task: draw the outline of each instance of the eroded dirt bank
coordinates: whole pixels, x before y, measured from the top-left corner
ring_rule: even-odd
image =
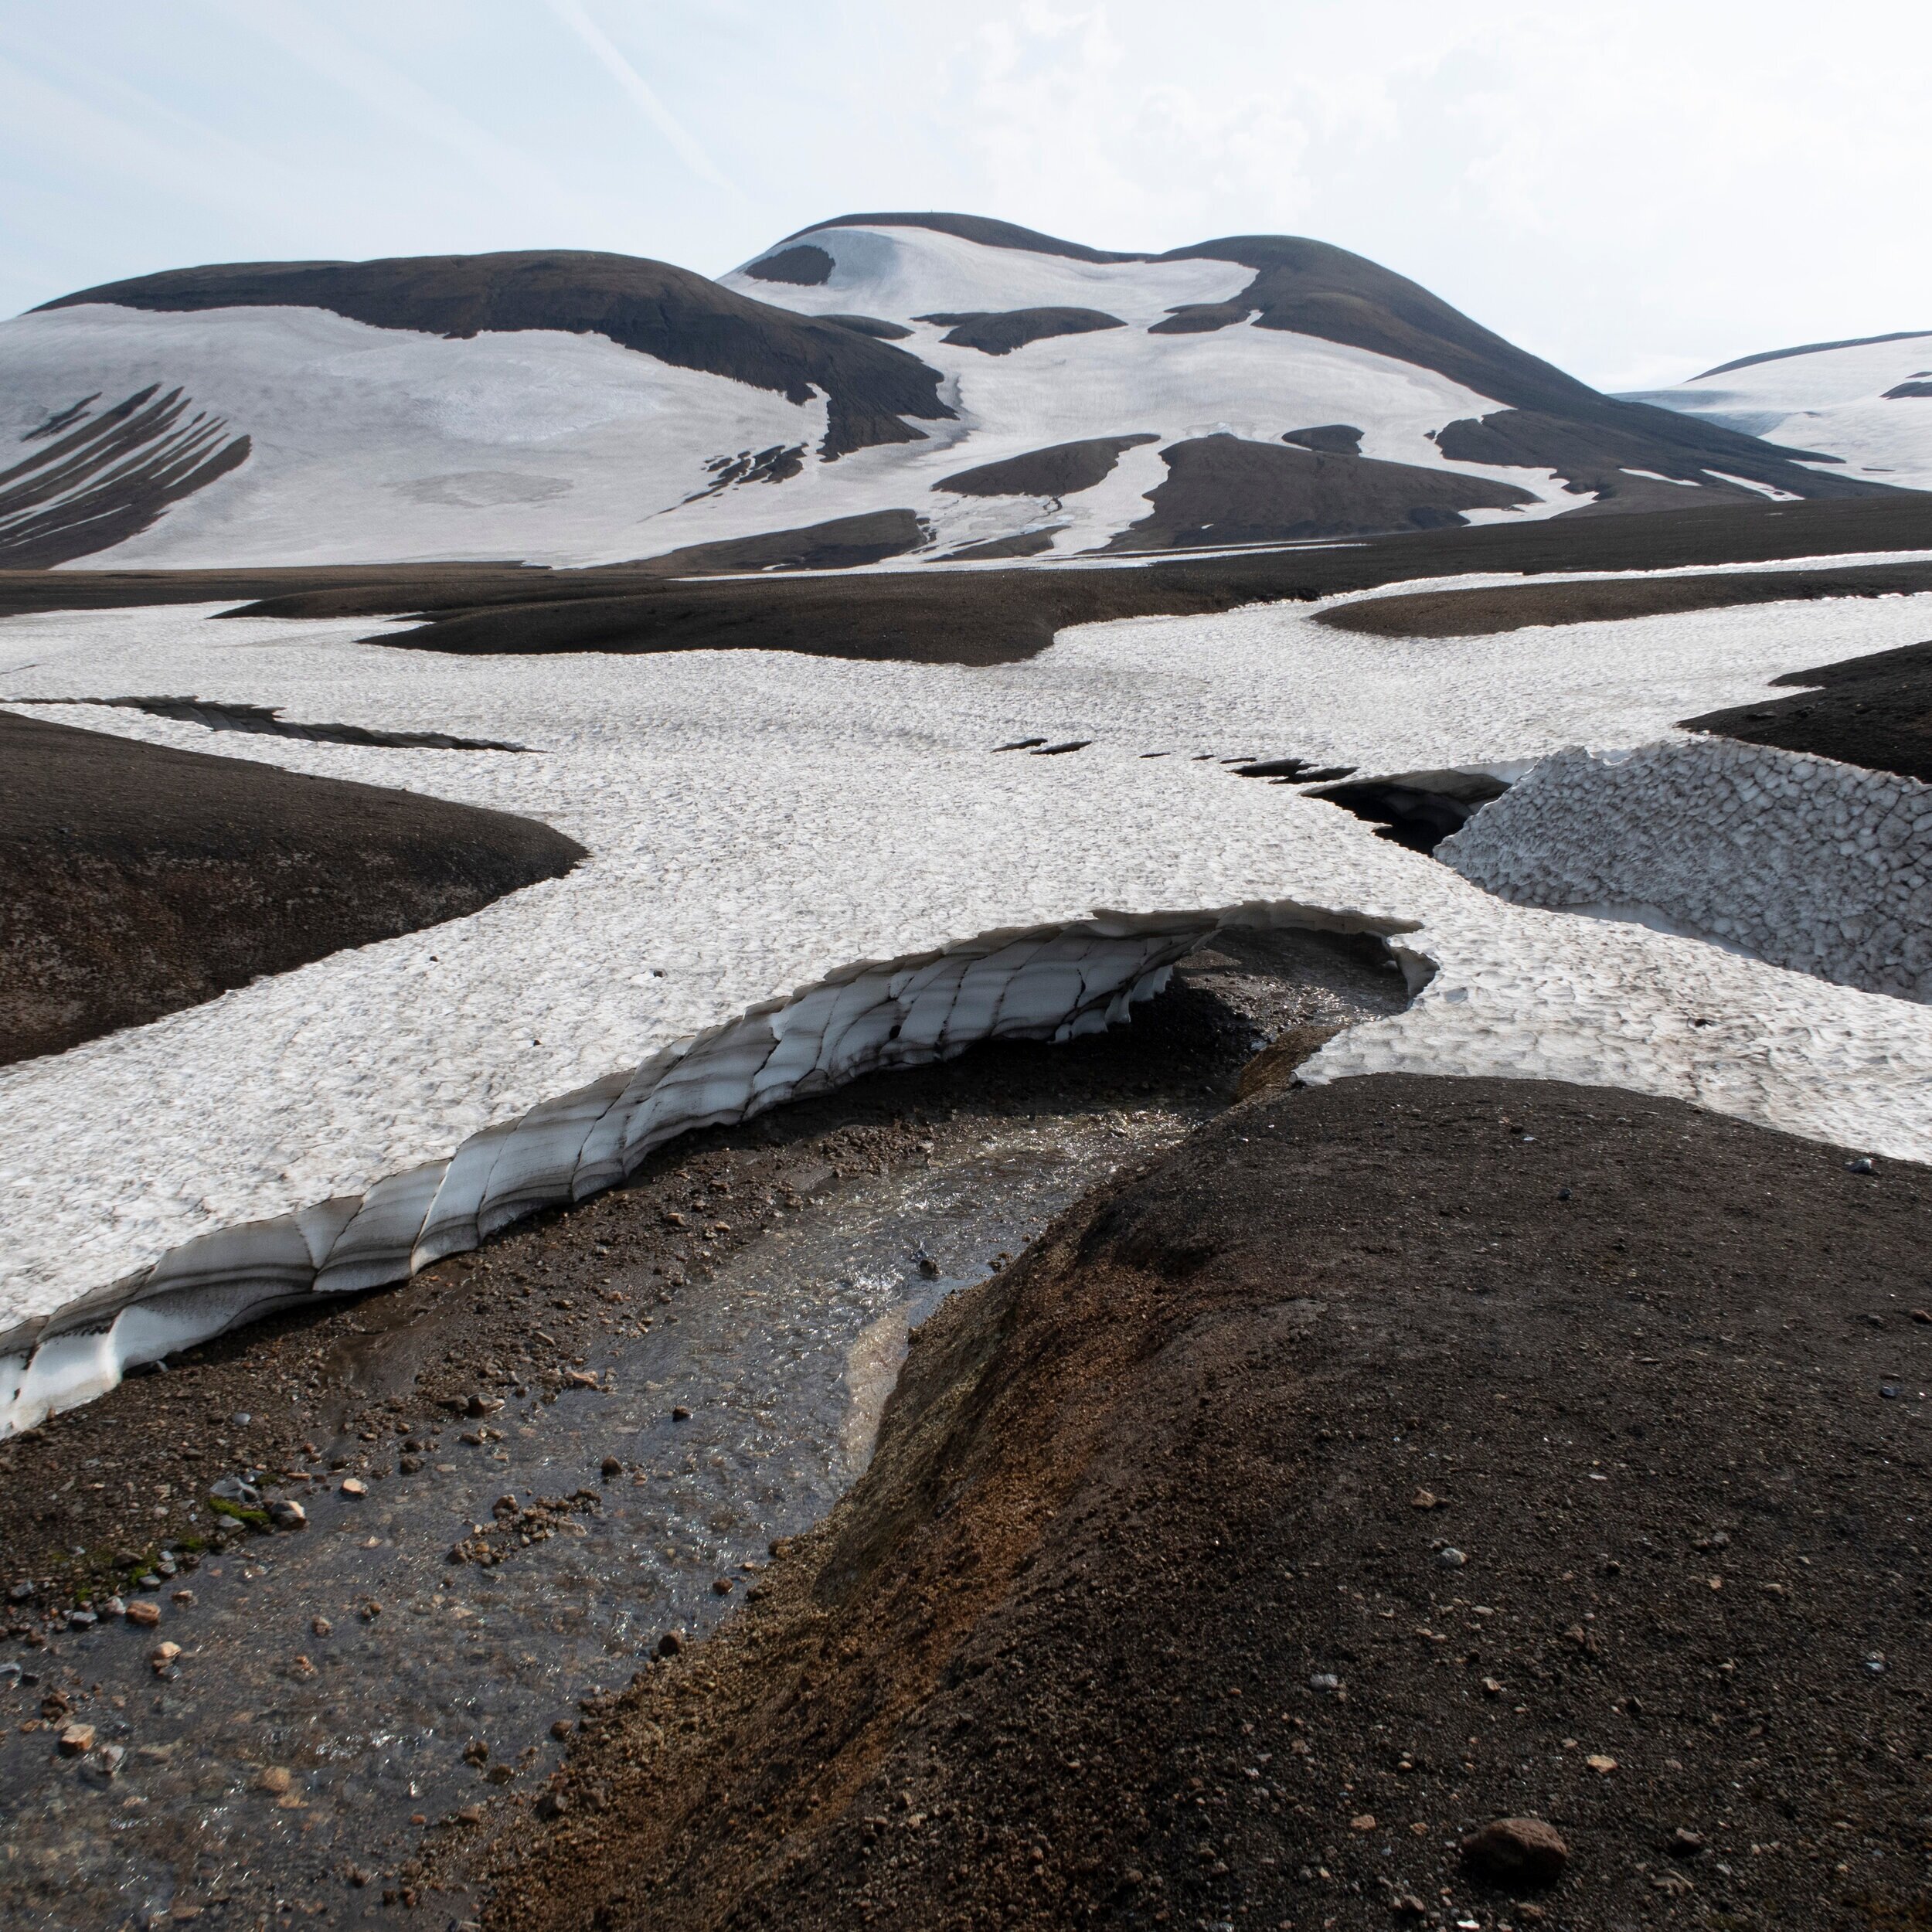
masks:
[[[1667,1104],[1566,1085],[1383,1077],[1262,1095],[1066,1214],[1018,1266],[947,1302],[917,1337],[869,1474],[821,1528],[785,1548],[743,1612],[595,1711],[545,1802],[499,1842],[488,1924],[502,1932],[587,1927],[1121,1925],[1903,1927],[1923,1923],[1927,1843],[1925,1389],[1932,1374],[1924,1226],[1932,1175]],[[1516,1900],[1478,1886],[1458,1859],[1464,1833],[1519,1813],[1553,1823],[1570,1854],[1553,1893]]]

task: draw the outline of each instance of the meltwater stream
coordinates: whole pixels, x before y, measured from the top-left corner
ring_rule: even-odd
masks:
[[[699,1631],[752,1583],[770,1539],[815,1522],[862,1469],[907,1333],[947,1291],[984,1275],[1124,1157],[1179,1137],[1187,1117],[1159,1107],[1131,1113],[1003,1123],[944,1168],[838,1182],[804,1219],[755,1240],[655,1330],[592,1363],[614,1386],[509,1404],[491,1423],[502,1440],[465,1445],[452,1422],[424,1469],[358,1502],[332,1492],[315,1499],[305,1534],[244,1540],[170,1583],[193,1591],[194,1612],[151,1631],[114,1622],[62,1640],[9,1697],[25,1718],[72,1677],[100,1689],[86,1700],[97,1740],[128,1753],[111,1778],[90,1764],[49,1770],[50,1730],[10,1726],[0,1743],[0,1786],[11,1798],[0,1911],[10,1923],[112,1927],[209,1912],[224,1926],[326,1912],[332,1920],[381,1920],[400,1910],[415,1818],[437,1822],[507,1787],[533,1793],[561,1752],[549,1727],[576,1716],[577,1698],[624,1684],[664,1631]],[[548,1537],[526,1543],[495,1526],[492,1506],[503,1496],[564,1505],[542,1513]],[[502,1561],[451,1563],[451,1547],[481,1529]],[[186,1647],[165,1681],[148,1659],[170,1632]]]
[[[755,1583],[770,1541],[817,1522],[862,1470],[912,1325],[1126,1162],[1174,1142],[1225,1101],[1227,1070],[1289,1022],[1352,1020],[1402,1005],[1400,976],[1363,963],[1357,942],[1284,934],[1223,937],[1184,968],[1179,996],[1213,1011],[1232,1057],[1111,1100],[955,1113],[924,1167],[805,1182],[804,1210],[751,1239],[641,1332],[617,1337],[587,1365],[599,1386],[510,1400],[485,1422],[454,1419],[427,1440],[417,1467],[352,1498],[334,1487],[304,1498],[311,1523],[301,1534],[242,1536],[149,1592],[164,1611],[156,1628],[106,1620],[0,1669],[0,1923],[69,1929],[383,1923],[461,1927],[481,1901],[428,1887],[417,1866],[426,1842],[475,1831],[481,1808],[534,1801],[584,1700],[626,1684],[664,1632],[701,1633]],[[614,1260],[608,1286],[656,1304],[658,1281]],[[70,1721],[94,1726],[92,1749],[65,1757],[56,1739]],[[150,1661],[161,1639],[183,1646],[162,1675]]]

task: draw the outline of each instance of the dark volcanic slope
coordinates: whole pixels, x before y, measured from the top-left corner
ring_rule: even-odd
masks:
[[[152,525],[166,509],[246,462],[253,447],[248,436],[230,434],[225,420],[199,410],[179,387],[162,394],[157,383],[97,412],[95,396],[77,403],[22,439],[29,452],[0,473],[0,568],[47,568],[124,541]]]
[[[992,355],[1005,355],[1038,340],[1121,328],[1127,326],[1120,318],[1099,311],[1071,307],[1046,307],[1002,311],[943,312],[920,316],[914,319],[948,327],[945,343],[969,347]]]
[[[847,657],[975,665],[1017,662],[1046,647],[1064,625],[1128,616],[1196,614],[1268,600],[1311,599],[1396,580],[1475,572],[1662,570],[1869,550],[1932,549],[1932,493],[1902,492],[1865,501],[1707,509],[1695,513],[1556,520],[1408,535],[1325,549],[1164,560],[1141,567],[885,573],[844,580],[784,577],[723,583],[665,583],[658,563],[560,571],[509,565],[427,565],[227,571],[0,572],[0,614],[233,599],[247,614],[298,617],[420,613],[422,628],[382,636],[387,645],[481,653],[768,648]]]
[[[549,329],[596,334],[676,366],[703,370],[804,402],[816,387],[828,397],[829,423],[823,453],[831,457],[876,444],[919,440],[921,433],[900,419],[949,419],[954,413],[938,398],[939,374],[902,350],[839,326],[745,298],[686,270],[638,257],[581,251],[529,252],[342,262],[223,264],[172,271],[87,289],[43,306],[49,309],[98,302],[158,311],[203,311],[246,304],[322,308],[370,325],[465,338],[486,331]]]
[[[1114,549],[1220,545],[1456,527],[1464,509],[1531,504],[1531,493],[1513,486],[1450,472],[1253,441],[1221,433],[1170,445],[1161,452],[1169,474],[1148,495],[1153,513],[1118,535],[1107,547]]]
[[[1699,380],[1774,361],[1849,348],[1866,346],[1896,341],[1923,338],[1932,342],[1932,332],[1894,332],[1872,337],[1818,342],[1747,355],[1709,369],[1690,379]]]
[[[867,512],[811,526],[685,546],[649,560],[652,573],[669,577],[771,570],[842,569],[881,561],[920,546],[927,535],[912,510],[894,509]]]
[[[1541,1816],[1567,1841],[1570,1869],[1539,1912],[1578,1932],[1641,1927],[1906,1927],[1921,1917],[1929,1669],[1923,1391],[1932,1381],[1923,1229],[1932,1175],[1893,1164],[1855,1176],[1839,1151],[1610,1089],[1387,1076],[1257,1100],[1052,1228],[1022,1264],[944,1308],[917,1339],[869,1475],[825,1526],[786,1553],[738,1619],[595,1714],[572,1756],[559,1818],[521,1827],[526,1855],[484,1914],[494,1928],[1206,1926],[1363,1927],[1530,1920],[1461,1869],[1459,1842],[1498,1816]]]
[[[1779,685],[1806,687],[1797,696],[1773,702],[1717,711],[1682,722],[1689,728],[1822,756],[1932,784],[1932,642],[1925,642],[1787,675],[1771,681]]]
[[[472,912],[505,893],[567,871],[584,853],[575,842],[542,823],[398,791],[292,774],[263,764],[156,747],[0,711],[0,1065],[47,1053],[204,1001],[263,975]]]
[[[1227,302],[1181,305],[1151,331],[1161,335],[1204,332],[1243,323],[1341,342],[1437,371],[1508,406],[1505,413],[1457,427],[1461,443],[1479,443],[1485,452],[1458,459],[1552,467],[1600,499],[1595,507],[1666,508],[1670,487],[1623,475],[1624,465],[1699,481],[1715,495],[1726,489],[1705,474],[1712,468],[1812,498],[1866,494],[1887,486],[1797,467],[1787,451],[1706,421],[1643,403],[1608,397],[1494,333],[1410,280],[1348,250],[1303,236],[1225,236],[1155,255],[1097,251],[1002,223],[945,213],[850,215],[819,226],[921,226],[995,247],[1023,249],[1097,263],[1203,259],[1235,263],[1253,272],[1246,291]]]
[[[961,471],[933,485],[934,490],[975,496],[1013,495],[1066,497],[1096,486],[1111,474],[1124,450],[1159,440],[1151,432],[1094,438],[1050,446]]]
[[[1337,629],[1384,637],[1440,638],[1483,635],[1532,627],[1624,619],[1770,602],[1849,596],[1878,596],[1932,591],[1932,563],[1921,562],[1795,570],[1507,586],[1403,594],[1338,605],[1321,613],[1317,621]]]

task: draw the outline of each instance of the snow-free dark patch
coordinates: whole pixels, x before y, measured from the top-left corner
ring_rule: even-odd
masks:
[[[1867,551],[1932,549],[1932,493],[1899,492],[1882,499],[1714,508],[1696,514],[1545,520],[1404,535],[1320,548],[1158,560],[1141,566],[893,572],[846,578],[773,576],[728,582],[666,582],[662,560],[566,571],[490,563],[206,571],[0,571],[0,614],[230,600],[236,616],[312,617],[419,616],[418,628],[376,634],[384,646],[475,653],[763,648],[874,660],[982,665],[1015,662],[1046,648],[1064,626],[1128,617],[1205,614],[1250,603],[1332,597],[1396,581],[1475,573],[1649,572]],[[1374,468],[1362,459],[1334,458],[1336,467]],[[1563,594],[1572,587],[1529,586]]]
[[[294,774],[264,764],[182,752],[0,711],[0,1064],[63,1049],[120,1027],[141,1023],[330,954],[471,913],[506,893],[568,871],[585,854],[572,839],[538,821],[403,791]]]
[[[1779,360],[1851,348],[1858,348],[1906,340],[1923,339],[1932,341],[1932,332],[1906,331],[1862,338],[1817,342],[1744,356],[1703,372],[1691,380],[1696,381]]]
[[[1932,591],[1932,563],[1907,563],[1692,576],[1660,576],[1600,581],[1516,584],[1369,597],[1334,606],[1321,613],[1317,621],[1339,630],[1384,637],[1437,638],[1487,635],[1527,628],[1624,620],[1760,604],[1852,597],[1878,597]]]
[[[902,324],[866,315],[845,314],[835,314],[821,316],[819,319],[875,338],[890,341],[909,338],[915,332]]]
[[[1719,710],[1682,721],[1685,727],[1836,760],[1932,784],[1932,641],[1787,674],[1770,681],[1777,685],[1804,687],[1791,697]]]
[[[1182,304],[1171,310],[1165,318],[1149,325],[1148,333],[1164,335],[1210,333],[1246,321],[1255,311],[1254,304],[1243,298],[1225,302]]]
[[[769,570],[845,569],[879,561],[922,546],[928,535],[912,510],[894,509],[867,512],[803,527],[686,546],[651,559],[652,569],[658,574],[679,576]]]
[[[43,305],[49,310],[97,302],[159,312],[199,311],[246,305],[321,308],[373,326],[464,338],[487,332],[549,329],[597,334],[668,364],[722,376],[804,403],[818,391],[828,398],[828,424],[822,452],[829,457],[877,444],[920,440],[923,433],[900,419],[949,420],[954,413],[938,398],[939,374],[904,351],[841,327],[740,296],[699,275],[659,262],[611,253],[558,250],[343,262],[225,264],[175,270],[94,287]]]
[[[786,240],[838,229],[895,226],[923,228],[988,247],[1022,250],[1096,264],[1129,262],[1148,259],[1142,255],[1104,251],[992,218],[938,212],[849,214],[815,225]]]
[[[1097,311],[1073,307],[1044,307],[1004,311],[941,312],[919,316],[917,320],[948,328],[945,343],[968,347],[992,355],[1005,355],[1038,340],[1124,328],[1126,325],[1117,318]]]
[[[1159,440],[1153,433],[1136,433],[1056,444],[961,471],[932,485],[937,490],[973,496],[1019,495],[1063,498],[1094,488],[1111,474],[1124,450]]]
[[[1325,454],[1345,455],[1360,455],[1362,431],[1354,425],[1336,423],[1313,427],[1284,432],[1281,440],[1284,443]]]
[[[124,541],[151,526],[169,508],[240,466],[252,453],[250,437],[232,433],[224,420],[197,409],[182,390],[155,383],[96,413],[90,397],[66,407],[23,438],[30,454],[0,471],[0,568],[48,568]]]
[[[23,706],[72,704],[138,710],[146,714],[199,725],[209,730],[277,736],[304,741],[390,748],[433,749],[522,753],[529,747],[508,741],[481,740],[435,733],[384,730],[341,723],[305,722],[282,718],[279,709],[244,703],[208,701],[192,696],[155,696],[141,697],[8,699],[4,702]]]
[[[1509,789],[1505,782],[1487,774],[1437,770],[1318,787],[1307,794],[1333,804],[1382,828],[1377,835],[1407,849],[1427,854],[1463,827],[1475,813]]]
[[[1383,1075],[1258,1096],[1062,1216],[1017,1265],[947,1302],[916,1335],[867,1475],[821,1528],[784,1546],[736,1617],[597,1706],[542,1807],[515,1813],[483,1922],[495,1932],[671,1932],[702,1926],[1331,1925],[1341,1932],[1526,1918],[1462,1868],[1462,1840],[1502,1816],[1553,1821],[1570,1857],[1539,1913],[1580,1932],[1681,1921],[1845,1928],[1910,1925],[1922,1889],[1927,1475],[1918,1391],[1932,1384],[1922,1237],[1932,1174],[1896,1161],[1856,1175],[1844,1150],[1607,1087]]]
[[[1122,532],[1107,547],[1114,550],[1237,544],[1460,526],[1465,509],[1528,505],[1534,497],[1515,486],[1438,470],[1359,457],[1326,456],[1309,450],[1255,441],[1222,433],[1171,444],[1161,452],[1168,472],[1166,480],[1148,493],[1153,513]]]
[[[823,249],[808,243],[787,247],[750,264],[743,273],[758,281],[801,286],[818,286],[828,281],[835,265],[832,257]]]
[[[1883,393],[1883,400],[1897,400],[1932,398],[1932,381],[1906,381]]]
[[[1053,549],[1056,536],[1052,530],[1026,531],[972,544],[944,553],[934,561],[989,561],[1022,558],[1040,554]]]

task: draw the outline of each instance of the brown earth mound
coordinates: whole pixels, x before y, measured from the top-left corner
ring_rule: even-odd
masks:
[[[1260,1097],[1062,1219],[1019,1266],[943,1308],[916,1341],[869,1474],[824,1526],[784,1552],[740,1616],[595,1711],[484,1914],[495,1928],[1117,1925],[1380,1928],[1393,1924],[1901,1927],[1923,1923],[1927,1677],[1925,1410],[1932,1347],[1922,1231],[1932,1174],[1891,1163],[1855,1175],[1840,1151],[1620,1092],[1542,1083],[1385,1077]],[[1492,1893],[1462,1862],[1464,1839],[1505,1818],[1541,1822],[1487,1839],[1533,1883],[1562,1863],[1546,1903]]]
[[[1335,629],[1389,638],[1447,638],[1487,635],[1529,628],[1614,621],[1765,603],[1828,597],[1884,596],[1932,591],[1932,564],[1921,562],[1770,572],[1507,586],[1400,594],[1337,605],[1321,613],[1317,621]],[[1804,673],[1801,682],[1821,682],[1822,674]]]
[[[567,872],[585,854],[574,842],[542,823],[400,791],[293,774],[267,765],[158,747],[0,711],[0,1065],[48,1053],[205,1001],[260,976],[473,912],[509,891]]]
[[[1932,641],[1787,675],[1771,681],[1777,685],[1806,688],[1791,698],[1715,712],[1682,722],[1686,727],[1838,760],[1932,784]],[[1932,589],[1931,577],[1920,587]]]
[[[1460,527],[1464,509],[1528,505],[1536,499],[1520,488],[1451,472],[1253,440],[1221,433],[1171,444],[1160,452],[1169,474],[1148,495],[1153,512],[1117,536],[1107,548],[1121,549],[1235,544]]]

